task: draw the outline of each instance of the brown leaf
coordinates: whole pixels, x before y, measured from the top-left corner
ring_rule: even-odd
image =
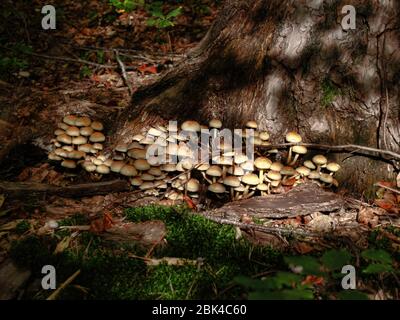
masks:
[[[323,285],[324,281],[324,278],[322,277],[318,277],[313,275],[309,275],[302,281],[302,285],[308,285],[306,284],[317,285]]]
[[[360,208],[360,210],[358,214],[357,221],[362,224],[366,225],[372,228],[376,227],[379,221],[379,220],[378,216],[375,215],[373,210],[374,209],[370,208],[362,207],[364,208]]]
[[[375,199],[375,201],[374,201],[376,205],[383,209],[388,211],[389,210],[394,206],[394,204],[393,202],[382,199]]]
[[[295,246],[293,246],[296,251],[301,254],[306,254],[311,252],[315,249],[312,246],[304,242],[298,242],[293,245]]]

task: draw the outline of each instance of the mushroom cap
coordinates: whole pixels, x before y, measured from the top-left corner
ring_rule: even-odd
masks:
[[[72,142],[72,138],[66,134],[60,134],[62,135],[58,135],[56,139],[57,141],[62,143],[65,144],[71,144]]]
[[[101,131],[105,128],[104,127],[102,123],[97,121],[93,121],[91,124],[92,129],[97,131]]]
[[[84,158],[86,154],[84,153],[86,152],[75,150],[72,151],[68,153],[68,158],[73,159],[79,159]]]
[[[307,176],[310,174],[311,170],[308,168],[304,166],[299,166],[301,167],[296,168],[296,171],[303,176]]]
[[[209,169],[210,167],[211,166],[207,163],[201,163],[203,164],[196,165],[196,170],[201,171],[205,171]]]
[[[185,144],[179,146],[178,151],[177,153],[180,158],[192,157],[193,155],[193,151]]]
[[[318,154],[319,155],[315,155],[312,159],[313,162],[318,165],[323,165],[327,163],[327,158],[325,156]]]
[[[180,161],[180,162],[182,166],[183,169],[186,170],[191,170],[194,166],[195,164],[193,159],[189,158],[186,158]]]
[[[320,173],[317,172],[319,171],[311,171],[309,175],[308,176],[309,179],[319,179],[320,177]]]
[[[303,165],[308,168],[312,170],[316,169],[316,167],[312,161],[308,160],[307,160],[305,161],[304,161]]]
[[[224,178],[223,183],[224,184],[230,187],[234,187],[235,188],[239,187],[241,183],[239,179],[235,176],[228,176]]]
[[[209,127],[212,128],[220,129],[222,127],[222,123],[219,119],[215,119],[215,118],[209,121]]]
[[[103,145],[100,143],[97,142],[93,144],[93,149],[98,150],[103,150]]]
[[[287,133],[285,138],[287,142],[292,143],[298,143],[302,141],[302,139],[300,135],[297,132],[291,131]]]
[[[330,175],[325,173],[321,173],[320,176],[320,180],[323,182],[328,184],[333,183],[333,177]]]
[[[167,172],[175,172],[176,170],[176,165],[171,163],[166,163],[168,164],[164,164],[161,166],[161,170]]]
[[[261,184],[258,184],[256,188],[257,188],[257,190],[263,191],[267,191],[268,189],[268,185],[263,183],[259,183]]]
[[[145,171],[150,169],[150,165],[147,161],[146,159],[138,159],[134,161],[134,164],[133,164],[136,169],[140,171]]]
[[[128,156],[134,159],[146,159],[146,151],[143,149],[139,149],[133,148],[135,149],[129,149],[127,155],[128,153]]]
[[[250,173],[246,173],[242,178],[242,182],[248,185],[254,185],[254,186],[259,184],[260,183],[259,178],[256,174]]]
[[[158,167],[151,167],[148,171],[147,173],[152,175],[155,176],[161,176],[162,174],[162,170]]]
[[[124,175],[129,177],[136,176],[138,173],[135,167],[131,165],[127,164],[125,164],[120,170],[120,174]]]
[[[75,115],[68,115],[63,118],[63,122],[69,125],[74,126],[75,126],[75,122],[77,118]]]
[[[76,137],[80,135],[80,131],[78,127],[73,126],[69,127],[66,131],[66,134],[71,137]]]
[[[139,188],[142,190],[148,190],[154,188],[154,183],[150,181],[146,181],[148,182],[143,182],[140,186]]]
[[[68,156],[68,151],[67,151],[62,148],[58,148],[54,150],[54,154],[60,157],[65,158]]]
[[[55,135],[57,136],[63,134],[65,134],[65,131],[61,129],[56,129],[54,132]]]
[[[284,166],[281,162],[273,162],[270,167],[271,170],[280,172]]]
[[[128,145],[128,150],[131,149],[144,149],[144,146],[142,145],[137,141],[134,141]]]
[[[307,148],[303,146],[293,146],[292,148],[292,152],[299,154],[306,154],[307,152]]]
[[[143,184],[143,180],[139,177],[134,177],[130,179],[131,185],[135,186],[139,186]]]
[[[132,140],[138,142],[143,139],[145,138],[144,135],[141,134],[137,134],[133,136]]]
[[[144,173],[141,175],[141,179],[144,181],[154,181],[155,179],[156,178],[152,175],[148,173]]]
[[[68,152],[70,152],[74,150],[74,148],[72,146],[68,145],[67,146],[63,146],[62,149]]]
[[[208,190],[213,193],[217,193],[218,194],[223,193],[227,190],[226,189],[223,184],[219,183],[214,183],[208,186]]]
[[[97,165],[96,166],[104,164],[102,163],[104,162],[100,159],[98,158],[96,158],[92,160],[93,164]]]
[[[48,155],[48,159],[54,161],[59,161],[64,160],[59,156],[54,153],[55,152],[50,152]]]
[[[233,161],[231,157],[218,156],[218,157],[213,158],[213,163],[224,166],[229,166],[233,164]]]
[[[103,164],[102,164],[98,166],[97,165],[96,171],[97,173],[104,174],[109,174],[110,172],[110,168],[107,166]]]
[[[246,171],[253,171],[254,169],[254,165],[253,161],[249,160],[245,162],[240,164],[240,167]]]
[[[241,164],[247,161],[248,161],[248,157],[244,154],[240,153],[242,154],[236,154],[234,157],[234,162],[237,164]]]
[[[76,167],[76,162],[73,160],[64,160],[61,162],[61,166],[67,168],[71,169],[75,169]]]
[[[179,146],[177,144],[173,143],[169,143],[167,147],[167,154],[172,155],[178,155]]]
[[[243,176],[245,173],[244,169],[242,167],[235,165],[230,167],[229,167],[227,171],[230,174],[236,176]]]
[[[82,165],[84,169],[88,172],[92,172],[96,171],[97,167],[96,165],[90,162],[86,163],[85,163]]]
[[[181,129],[185,131],[197,132],[201,131],[201,127],[199,123],[197,121],[191,120],[187,120],[181,124]]]
[[[340,165],[334,162],[330,162],[332,163],[328,163],[326,166],[326,169],[332,172],[336,172],[341,169]]]
[[[279,180],[272,180],[271,182],[271,186],[274,187],[278,187],[281,181]]]
[[[124,143],[120,143],[115,147],[115,151],[124,153],[128,151],[128,144]]]
[[[246,188],[244,185],[240,185],[240,186],[235,188],[234,190],[238,192],[243,192],[247,189]]]
[[[277,181],[282,179],[282,177],[281,173],[277,171],[272,171],[272,170],[267,173],[267,177],[272,180]]]
[[[213,177],[220,177],[222,174],[222,170],[219,166],[215,165],[212,165],[207,169],[206,174]]]
[[[158,137],[162,135],[163,133],[164,132],[160,130],[152,127],[148,130],[147,134],[148,133],[150,135],[155,136],[153,137]]]
[[[105,140],[105,135],[100,132],[95,132],[90,136],[89,140],[92,142],[104,142]]]
[[[193,178],[192,178],[187,182],[186,187],[189,192],[198,192],[200,188],[200,184],[198,180]]]
[[[254,164],[255,167],[262,170],[265,170],[270,168],[272,164],[272,161],[269,159],[265,157],[257,157],[259,158],[255,159]]]
[[[64,131],[68,129],[69,127],[69,125],[65,123],[61,122],[63,123],[58,123],[57,127],[60,129],[64,130]]]
[[[82,136],[77,136],[79,137],[74,137],[72,140],[72,144],[77,145],[83,145],[87,143],[87,138]]]
[[[252,129],[257,129],[258,127],[258,125],[256,121],[252,120],[246,122],[246,127]]]
[[[125,164],[123,161],[114,160],[112,163],[110,168],[112,172],[118,173],[120,172],[122,168]]]
[[[93,134],[94,130],[90,127],[89,126],[85,127],[81,127],[80,130],[80,135],[85,136],[91,136],[89,135]]]
[[[148,136],[145,137],[139,141],[140,144],[145,145],[150,145],[155,143],[155,140],[152,138]]]
[[[296,170],[293,168],[289,166],[285,166],[280,170],[280,174],[283,175],[291,176],[296,174]]]
[[[264,131],[263,131],[259,133],[259,137],[262,141],[266,141],[269,140],[270,136],[268,132]]]
[[[75,126],[80,127],[87,127],[91,125],[91,121],[90,118],[86,117],[78,117],[75,121]]]

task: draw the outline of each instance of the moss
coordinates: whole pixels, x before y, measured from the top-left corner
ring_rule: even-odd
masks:
[[[321,85],[322,94],[321,103],[322,107],[326,107],[329,105],[334,101],[335,97],[339,95],[340,91],[338,87],[333,84],[327,77],[326,79],[324,79]]]
[[[25,233],[27,231],[31,228],[31,225],[29,221],[23,220],[17,224],[15,229],[16,233],[21,234]]]
[[[67,226],[80,225],[84,225],[89,223],[89,221],[88,217],[82,214],[76,214],[72,216],[61,220],[59,222],[60,227],[61,226]]]

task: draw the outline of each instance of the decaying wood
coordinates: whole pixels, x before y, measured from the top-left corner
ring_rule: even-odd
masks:
[[[243,214],[258,218],[263,218],[276,219],[287,218],[311,214],[315,212],[330,212],[335,211],[344,206],[345,202],[343,198],[334,193],[325,191],[314,183],[306,183],[298,186],[286,193],[282,194],[275,194],[228,203],[222,207],[211,212],[212,216],[216,217],[233,219],[238,221]]]
[[[0,300],[7,300],[15,298],[16,295],[19,289],[26,283],[32,273],[28,270],[16,267],[12,260],[8,259],[0,266]]]
[[[13,135],[15,138],[11,140],[0,149],[0,165],[4,160],[7,156],[8,156],[12,149],[18,146],[26,143],[35,137],[36,130],[28,127],[20,127],[22,128],[15,129],[15,131]]]
[[[127,181],[121,180],[114,180],[102,182],[80,184],[62,187],[39,183],[19,182],[0,182],[0,192],[5,194],[11,198],[23,198],[29,196],[58,195],[65,197],[80,197],[94,195],[109,194],[107,193],[121,192],[129,190],[129,185]]]

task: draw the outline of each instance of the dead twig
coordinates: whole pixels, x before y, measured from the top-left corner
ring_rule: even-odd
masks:
[[[66,288],[76,277],[80,274],[81,270],[77,270],[73,275],[68,278],[65,282],[61,284],[61,286],[52,293],[46,300],[56,300],[56,299],[62,290]]]
[[[388,186],[386,186],[378,182],[379,183],[375,183],[374,186],[380,187],[388,190],[395,193],[400,194],[400,190],[395,189]]]
[[[132,86],[128,78],[128,76],[126,72],[126,69],[124,64],[120,58],[118,50],[114,50],[114,54],[119,66],[121,70],[122,77],[125,84],[128,88],[129,94],[132,95],[133,91]]]

